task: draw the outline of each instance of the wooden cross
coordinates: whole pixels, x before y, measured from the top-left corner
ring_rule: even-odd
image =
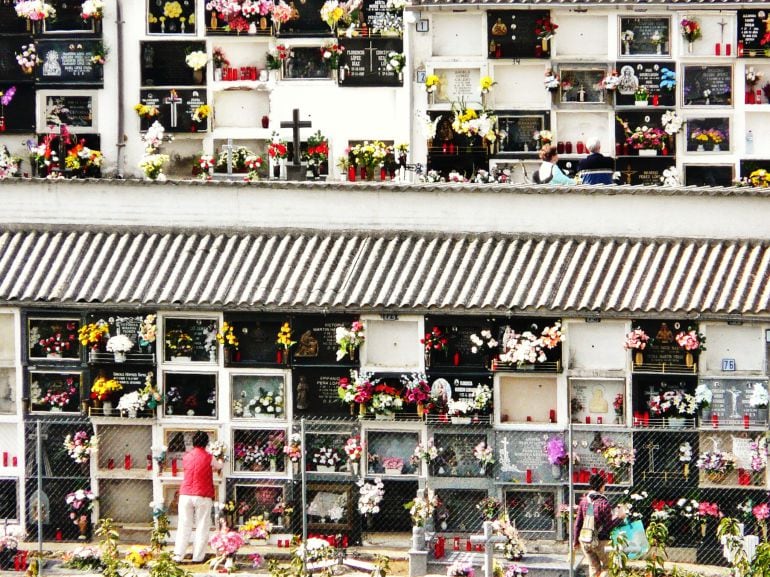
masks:
[[[622,174],[626,175],[626,184],[630,185],[631,183],[631,179],[632,175],[637,173],[639,171],[633,171],[631,170],[630,161],[627,165],[627,169],[625,171],[621,171],[621,175]]]
[[[300,128],[308,128],[312,126],[311,121],[300,121],[300,116],[299,109],[294,108],[293,111],[293,117],[292,121],[281,121],[280,126],[282,128],[291,128],[293,136],[292,138],[293,144],[293,166],[300,166]]]
[[[364,49],[365,52],[369,52],[369,56],[370,60],[369,69],[370,71],[374,71],[374,60],[373,62],[374,53],[376,53],[377,49],[373,47],[373,44],[371,40],[369,43],[369,47]]]
[[[164,99],[164,103],[169,105],[170,109],[171,127],[178,127],[177,120],[178,120],[177,113],[177,106],[183,102],[183,99],[179,97],[176,91],[172,89],[169,96]]]
[[[659,445],[651,443],[653,441],[649,441],[644,447],[648,450],[648,457],[649,461],[648,466],[648,471],[655,472],[654,455],[654,451],[659,448]]]

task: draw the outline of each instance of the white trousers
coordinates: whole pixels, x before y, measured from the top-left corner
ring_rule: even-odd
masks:
[[[211,524],[211,511],[213,502],[211,498],[198,496],[180,495],[178,509],[179,515],[174,554],[175,556],[184,557],[190,539],[194,521],[196,526],[192,558],[193,562],[200,562],[204,560],[209,537],[209,532]]]

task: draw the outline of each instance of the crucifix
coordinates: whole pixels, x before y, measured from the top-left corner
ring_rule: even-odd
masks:
[[[650,440],[644,447],[648,450],[648,461],[649,459],[648,468],[648,472],[655,472],[654,454],[655,450],[659,448],[659,445],[655,444]]]
[[[373,47],[373,43],[370,40],[368,48],[366,48],[362,49],[366,52],[369,52],[369,57],[370,61],[369,66],[369,71],[374,71],[374,54],[376,53],[377,49]]]
[[[725,27],[728,23],[723,17],[721,21],[717,23],[720,27],[721,30],[720,35],[720,45],[724,44],[724,29]]]
[[[311,121],[300,121],[300,116],[299,109],[294,108],[293,111],[293,119],[290,121],[281,121],[280,126],[282,128],[291,128],[293,136],[292,138],[293,146],[293,164],[296,168],[300,166],[300,128],[308,128],[312,126]]]
[[[630,185],[631,183],[631,179],[632,175],[637,173],[639,171],[632,171],[631,168],[630,163],[627,164],[627,169],[624,171],[620,171],[622,175],[623,174],[626,175],[626,184]]]
[[[170,126],[174,128],[178,126],[177,120],[178,120],[177,106],[183,102],[183,99],[178,96],[176,90],[172,89],[169,96],[164,99],[164,103],[170,105]]]

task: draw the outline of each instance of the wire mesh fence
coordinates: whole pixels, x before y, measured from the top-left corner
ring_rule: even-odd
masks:
[[[483,520],[506,516],[517,529],[525,549],[564,555],[574,540],[572,509],[588,491],[591,477],[599,474],[606,482],[606,493],[613,506],[623,506],[629,521],[662,522],[669,528],[669,557],[674,561],[724,566],[723,550],[716,538],[716,527],[722,516],[737,517],[746,531],[764,538],[768,497],[764,427],[685,421],[635,422],[633,428],[617,424],[582,424],[566,428],[493,428],[486,418],[457,422],[448,419],[411,417],[392,420],[354,416],[299,420],[287,425],[211,427],[210,434],[228,444],[229,462],[215,478],[220,512],[234,528],[259,515],[270,524],[269,544],[287,546],[294,536],[327,539],[346,547],[365,544],[411,548],[412,500],[429,488],[438,500],[426,524],[430,561],[447,562],[453,552],[475,551],[483,546],[470,538],[481,533]],[[3,453],[3,467],[23,467],[23,491],[10,479],[0,479],[0,507],[6,519],[17,519],[22,538],[42,548],[50,541],[89,542],[95,526],[100,518],[115,518],[124,542],[147,541],[152,518],[150,503],[163,502],[175,529],[179,491],[184,474],[182,458],[195,427],[174,429],[151,419],[49,416],[24,422],[24,464],[14,455]],[[498,554],[515,556],[519,549],[501,541]],[[17,439],[8,438],[4,446],[13,446]]]

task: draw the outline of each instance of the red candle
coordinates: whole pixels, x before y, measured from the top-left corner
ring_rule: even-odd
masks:
[[[62,541],[63,539],[63,537],[62,530],[57,528],[55,535],[55,540],[58,541]]]
[[[649,412],[645,412],[643,416],[644,427],[649,425],[649,419],[650,417]]]
[[[15,467],[18,465],[17,457],[15,456],[13,456],[12,459],[12,466]]]
[[[739,57],[743,57],[744,53],[744,45],[742,40],[738,40],[738,46],[737,50],[738,52],[737,56]]]
[[[561,155],[562,154],[564,154],[565,149],[565,145],[563,141],[558,141],[557,144],[557,153]]]
[[[278,364],[282,364],[283,360],[283,353],[281,349],[277,349],[276,354],[276,363]]]
[[[586,416],[585,419],[585,423],[587,424],[591,424],[591,418],[590,416]]]
[[[750,425],[750,419],[749,415],[745,414],[743,417],[743,423],[744,429],[748,429]]]
[[[526,483],[532,483],[532,471],[531,469],[527,469],[526,472]]]
[[[593,474],[597,474],[598,470],[599,469],[595,467],[591,469],[591,473]]]
[[[527,422],[531,422],[532,421],[532,417],[531,416],[527,416],[526,419]]]
[[[750,484],[751,480],[750,474],[746,470],[742,469],[738,469],[738,484],[744,486]]]
[[[9,461],[9,453],[7,452],[3,452],[3,467],[8,467]]]
[[[584,154],[585,152],[585,147],[583,142],[582,141],[578,141],[576,145],[578,154]]]
[[[459,551],[460,547],[460,540],[459,536],[455,536],[453,540],[453,547],[454,551]]]
[[[614,484],[615,480],[614,479],[614,473],[610,472],[608,473],[607,474],[607,483],[610,484]]]
[[[348,171],[348,181],[353,182],[356,180],[356,170],[355,166],[349,166]]]
[[[573,483],[579,483],[580,481],[580,472],[578,471],[573,470],[572,477]]]
[[[728,42],[725,46],[726,57],[727,56],[731,56],[731,44],[729,43]]]
[[[717,414],[712,414],[712,425],[714,429],[717,429],[719,425],[719,419]]]
[[[657,94],[653,94],[652,97],[652,102],[653,106],[658,106],[659,104],[659,95]]]
[[[108,469],[113,470],[115,467],[114,459],[110,458],[108,461]]]
[[[130,454],[126,454],[124,457],[124,469],[129,470],[132,468],[132,458]]]
[[[476,551],[481,552],[485,551],[484,550],[484,548],[483,544],[479,543],[476,546]]]
[[[720,43],[716,43],[715,46],[715,54],[716,56],[720,56],[721,54],[721,45]]]
[[[172,476],[177,476],[178,470],[177,463],[177,459],[172,459]]]
[[[549,412],[549,418],[551,423],[555,423],[556,421],[556,410],[552,409]]]
[[[597,417],[597,424],[603,424],[603,418],[600,416],[601,417]]]
[[[565,144],[565,153],[568,154],[572,154],[573,148],[572,142],[570,141],[566,141]]]
[[[472,551],[472,545],[470,539],[467,539],[466,542],[466,551]]]
[[[455,366],[459,366],[460,364],[460,355],[459,351],[455,351],[454,355],[453,356],[453,365]]]
[[[153,467],[152,457],[149,453],[146,457],[146,470],[151,471]]]
[[[380,181],[385,181],[387,178],[387,172],[385,168],[383,167],[381,167],[380,172]]]

